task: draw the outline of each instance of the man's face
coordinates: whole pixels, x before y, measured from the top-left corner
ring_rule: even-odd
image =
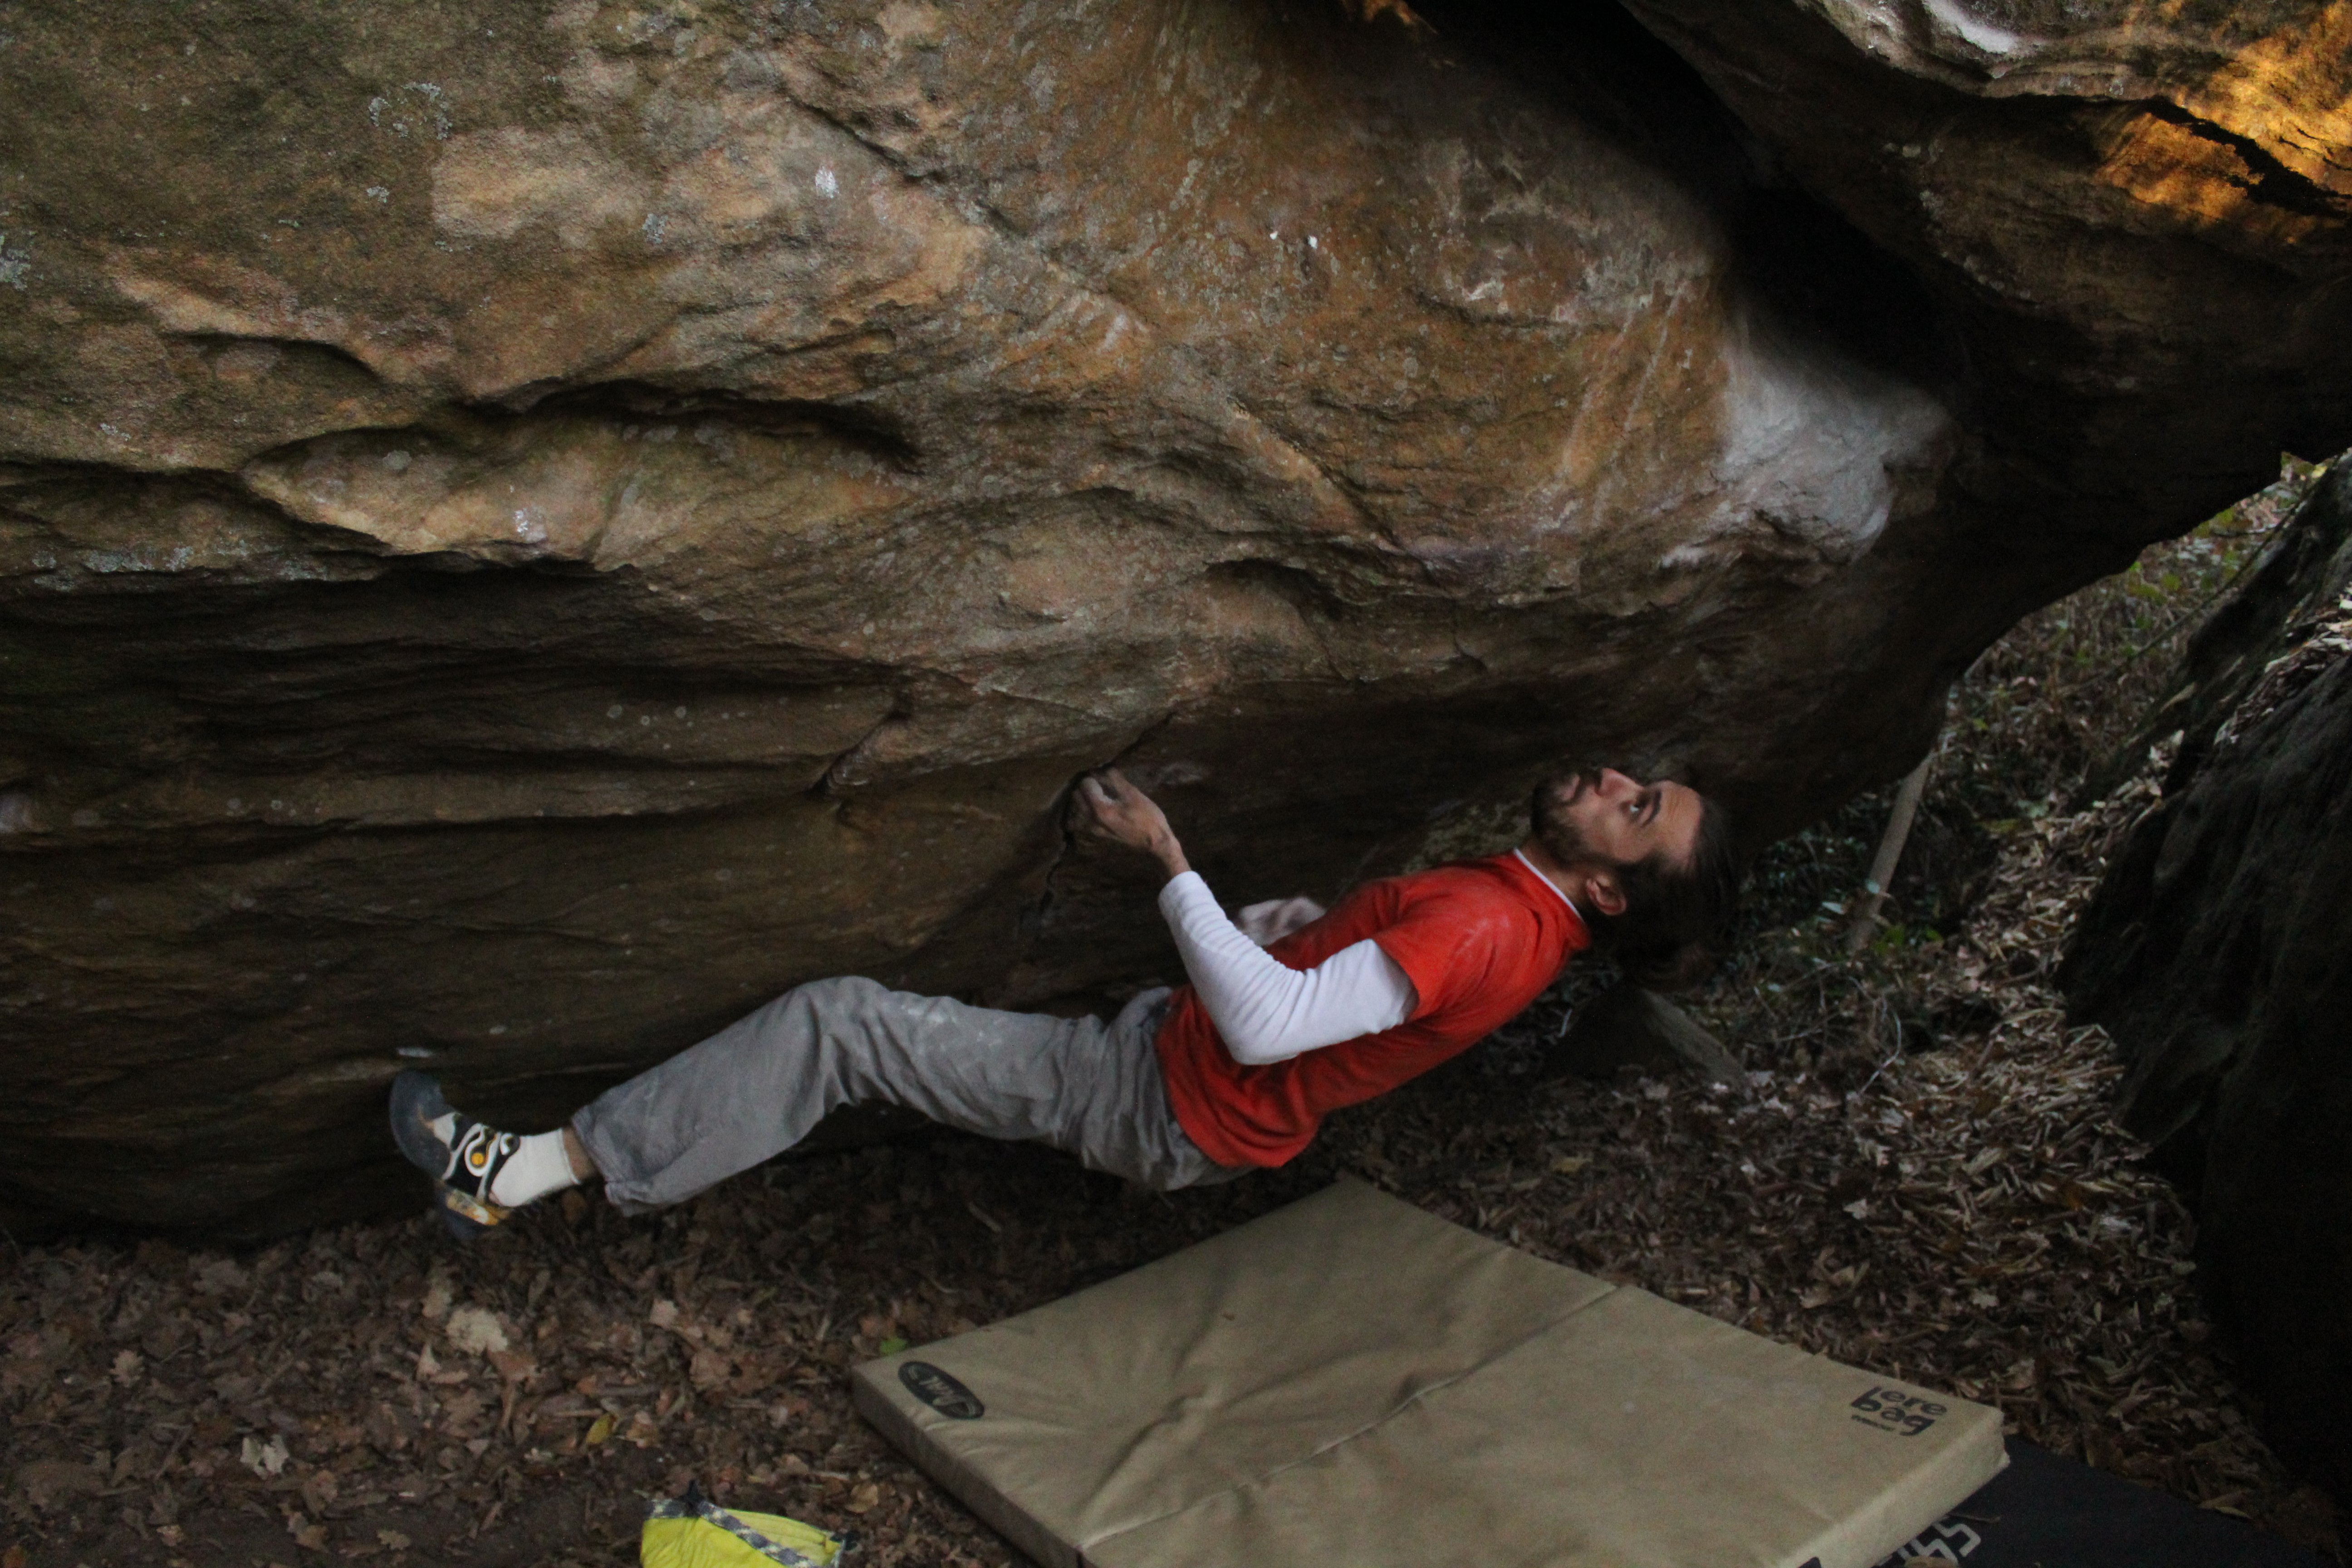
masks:
[[[1592,773],[1565,776],[1548,791],[1539,828],[1545,847],[1565,862],[1596,862],[1611,866],[1627,866],[1660,854],[1669,865],[1687,865],[1696,841],[1702,816],[1701,796],[1688,786],[1669,781],[1645,784],[1614,770],[1603,769]]]

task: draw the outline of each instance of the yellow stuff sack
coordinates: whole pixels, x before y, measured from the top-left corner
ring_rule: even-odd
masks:
[[[830,1568],[845,1552],[848,1542],[824,1531],[783,1516],[721,1509],[703,1496],[698,1485],[690,1484],[683,1496],[652,1503],[641,1534],[641,1563],[644,1568]]]

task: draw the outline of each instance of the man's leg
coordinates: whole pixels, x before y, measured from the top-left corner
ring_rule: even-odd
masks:
[[[912,1110],[945,1125],[995,1139],[1041,1141],[1069,1151],[1089,1165],[1159,1188],[1192,1184],[1221,1172],[1185,1138],[1170,1112],[1153,1047],[1164,992],[1139,998],[1113,1021],[1006,1012],[890,990],[872,981],[846,976],[801,986],[687,1051],[609,1091],[576,1114],[570,1126],[604,1179],[607,1196],[631,1213],[677,1203],[799,1142],[826,1113],[845,1104],[883,1102]]]
[[[1182,1131],[1169,1100],[1155,1046],[1170,993],[1164,986],[1136,996],[1116,1018],[1104,1025],[1100,1047],[1094,1058],[1088,1094],[1070,1104],[1059,1127],[1045,1140],[1076,1155],[1089,1168],[1106,1171],[1153,1190],[1167,1191],[1236,1179],[1250,1169],[1218,1166]]]
[[[997,1012],[887,989],[869,980],[845,976],[802,985],[682,1053],[608,1091],[573,1116],[571,1127],[604,1178],[607,1196],[630,1212],[676,1204],[799,1142],[829,1111],[844,1104],[877,1101],[903,1106],[949,1125],[1004,1138],[1038,1137],[1070,1073],[1086,1021]]]
[[[1162,1189],[1229,1177],[1190,1143],[1170,1111],[1153,1047],[1165,993],[1147,994],[1111,1022],[1003,1012],[889,990],[867,979],[842,978],[804,984],[672,1059],[614,1089],[575,1115],[563,1141],[592,1159],[614,1203],[634,1213],[678,1202],[798,1142],[828,1111],[845,1103],[887,1102],[916,1110],[941,1123],[994,1138],[1044,1141],[1075,1152],[1087,1164]],[[454,1227],[469,1234],[499,1215],[453,1202]],[[457,1135],[477,1142],[510,1137],[456,1116]],[[394,1123],[407,1147],[418,1135],[404,1126],[403,1096],[395,1088]],[[495,1186],[484,1194],[493,1205],[521,1200]],[[425,1150],[410,1155],[446,1182]],[[438,1117],[448,1110],[436,1095],[423,1109]]]

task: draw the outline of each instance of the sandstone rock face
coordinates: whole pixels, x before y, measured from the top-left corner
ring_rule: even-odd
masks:
[[[1448,15],[1437,41],[1308,4],[492,4],[23,11],[0,59],[0,998],[16,1090],[0,1110],[0,1190],[14,1211],[255,1232],[355,1210],[408,1190],[375,1126],[389,1075],[427,1058],[499,1115],[542,1119],[797,980],[846,970],[1024,1004],[1150,978],[1171,964],[1138,868],[1065,835],[1061,797],[1076,771],[1118,758],[1160,795],[1227,900],[1322,892],[1492,831],[1532,770],[1565,754],[1692,769],[1769,835],[1908,764],[1949,676],[2011,618],[2248,484],[2303,425],[2342,420],[2343,253],[2333,121],[2309,122],[2313,175],[2263,175],[2230,212],[2182,216],[2037,120],[2005,164],[2004,99],[1937,177],[1948,208],[2124,212],[2071,262],[2011,236],[2065,309],[1886,216],[1905,197],[1874,130],[1889,101],[1993,105],[1981,85],[1787,7],[1644,9],[1775,150],[1768,156],[1654,41],[1608,15],[1549,22],[1524,46],[1486,12]],[[2326,64],[2287,19],[2222,29],[2212,60]],[[1750,75],[1811,70],[1826,121],[1811,135],[1725,61],[1753,44]],[[1769,168],[1776,155],[1877,239],[1875,247]]]
[[[2352,1450],[2334,1413],[2352,1394],[2352,965],[2346,963],[2346,908],[2352,903],[2352,461],[2340,460],[2296,521],[2294,536],[2191,649],[2191,684],[2168,710],[2182,742],[2162,806],[2136,827],[2081,921],[2062,974],[2073,1015],[2105,1025],[2133,1065],[2123,1088],[2122,1120],[2157,1145],[2157,1157],[2196,1195],[2205,1287],[2238,1338],[2241,1361],[2276,1444],[2344,1498],[2352,1498]]]
[[[2347,425],[2347,379],[2331,363],[2352,331],[2344,223],[2352,207],[2352,8],[2325,0],[1628,0],[1629,6],[1684,53],[1791,176],[1911,264],[1955,331],[1978,386],[1969,423],[1981,438],[1967,481],[2019,506],[2049,505],[2135,549],[2147,528],[2228,505],[2283,446],[2312,458],[2340,448]]]

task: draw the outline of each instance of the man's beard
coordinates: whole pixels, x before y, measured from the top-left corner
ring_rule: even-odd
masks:
[[[1593,784],[1589,773],[1580,772],[1556,773],[1545,784],[1532,822],[1533,834],[1553,858],[1564,863],[1606,858],[1595,853],[1567,809],[1569,805]]]

